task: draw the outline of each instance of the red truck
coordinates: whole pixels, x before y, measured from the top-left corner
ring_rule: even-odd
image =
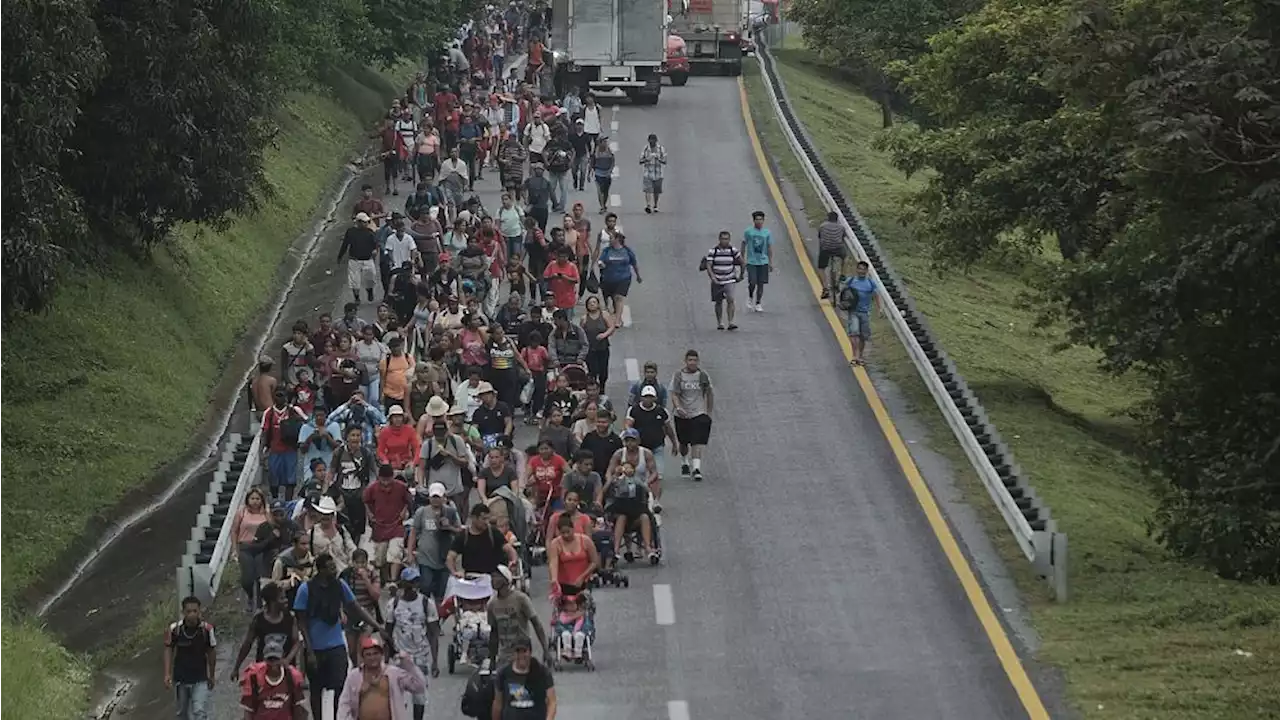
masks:
[[[666,58],[662,66],[662,73],[669,78],[673,86],[684,86],[688,81],[691,71],[690,63],[686,51],[685,41],[679,35],[667,35]]]

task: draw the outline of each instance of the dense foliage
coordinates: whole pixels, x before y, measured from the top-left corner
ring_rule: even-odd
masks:
[[[1202,0],[992,0],[942,25],[923,22],[916,37],[889,43],[906,55],[858,49],[907,92],[922,122],[896,128],[882,140],[902,170],[928,173],[907,214],[942,262],[970,265],[996,252],[1034,255],[1052,237],[1063,259],[1046,289],[1047,311],[1068,318],[1072,340],[1099,348],[1110,371],[1140,371],[1152,379],[1152,401],[1139,410],[1147,433],[1147,461],[1162,490],[1153,530],[1173,552],[1205,560],[1225,577],[1280,581],[1280,281],[1280,20],[1280,2],[1260,0],[1221,3]],[[809,41],[835,47],[854,38],[889,37],[878,19],[900,12],[900,3],[864,0],[854,5],[883,6],[883,11],[816,15],[804,28]],[[924,18],[946,17],[944,0],[932,12],[919,11]]]
[[[287,92],[323,77],[327,68],[352,61],[390,66],[406,59],[422,60],[450,37],[472,5],[468,0],[282,0],[276,3],[227,0],[14,0],[3,6],[3,83],[4,229],[3,306],[6,314],[40,310],[51,298],[60,274],[74,265],[87,265],[107,251],[123,249],[145,259],[145,250],[165,242],[175,224],[190,222],[220,224],[235,214],[254,209],[265,188],[262,161],[275,133],[275,113]]]

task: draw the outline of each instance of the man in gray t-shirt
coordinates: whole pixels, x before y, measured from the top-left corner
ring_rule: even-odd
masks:
[[[692,471],[692,478],[696,481],[702,481],[701,461],[703,450],[710,437],[714,407],[714,394],[710,377],[699,365],[700,358],[696,350],[686,351],[684,366],[674,374],[669,390],[675,417],[675,428],[682,460],[682,474],[689,475]]]
[[[429,504],[420,508],[415,512],[411,523],[409,548],[415,553],[415,559],[421,573],[420,590],[438,603],[443,601],[450,575],[445,559],[448,551],[453,543],[454,535],[462,529],[460,516],[456,508],[448,502],[444,486],[437,482],[428,487]]]

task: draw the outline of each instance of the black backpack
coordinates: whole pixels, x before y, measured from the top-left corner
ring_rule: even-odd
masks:
[[[492,674],[478,670],[469,678],[461,699],[460,708],[463,715],[470,718],[489,718],[495,692],[494,679]]]
[[[268,424],[268,442],[272,441],[274,433],[279,433],[279,438],[286,446],[297,449],[299,442],[300,433],[305,421],[294,412],[294,408],[291,406],[285,410],[288,414],[285,418],[281,419],[273,407],[266,412],[275,413],[275,421]]]
[[[846,285],[841,290],[838,296],[837,304],[840,309],[846,311],[852,311],[856,306],[858,299],[857,293],[850,287]]]
[[[567,172],[570,168],[570,157],[568,152],[561,148],[558,148],[551,153],[547,168],[553,172]]]

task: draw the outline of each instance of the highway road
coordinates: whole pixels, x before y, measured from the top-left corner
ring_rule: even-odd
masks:
[[[688,348],[697,348],[716,387],[715,426],[700,485],[668,472],[663,533],[667,552],[662,566],[632,568],[630,588],[598,590],[596,673],[570,667],[557,675],[561,720],[700,720],[880,718],[982,720],[1029,717],[949,564],[816,303],[762,176],[741,114],[738,83],[731,79],[698,77],[685,88],[665,88],[659,106],[615,108],[609,121],[620,161],[612,201],[638,259],[645,283],[632,285],[627,327],[614,339],[609,394],[622,399],[639,366],[653,359],[667,380]],[[765,210],[774,233],[776,266],[761,313],[740,312],[737,332],[717,331],[705,277],[696,266],[721,229],[731,230],[737,244],[755,209]],[[669,156],[662,214],[644,214],[638,156],[648,133],[657,133]],[[463,675],[433,680],[428,718],[457,718]],[[230,687],[218,692],[214,718],[237,718]],[[545,569],[537,569],[534,597],[546,618]],[[493,175],[478,186],[488,207],[498,207]],[[594,189],[577,195],[591,208]]]
[[[609,395],[623,398],[630,373],[649,359],[660,363],[660,376],[667,380],[688,348],[697,348],[717,390],[715,426],[700,485],[667,472],[663,566],[633,568],[631,588],[598,590],[597,673],[568,668],[557,676],[562,720],[825,718],[995,719],[1028,717],[963,591],[940,549],[808,286],[756,163],[740,109],[738,84],[732,79],[698,77],[685,88],[666,88],[657,108],[623,106],[615,112],[610,135],[618,144],[620,176],[614,180],[614,208],[639,261],[644,283],[632,286],[628,325],[613,341]],[[776,271],[764,297],[764,314],[741,312],[737,332],[717,332],[705,276],[696,267],[721,228],[733,231],[736,245],[756,208],[765,210],[775,238]],[[670,156],[661,215],[644,214],[638,158],[647,134],[656,133]],[[456,718],[462,679],[445,678],[433,684],[430,718]],[[545,611],[543,582],[534,593]]]

